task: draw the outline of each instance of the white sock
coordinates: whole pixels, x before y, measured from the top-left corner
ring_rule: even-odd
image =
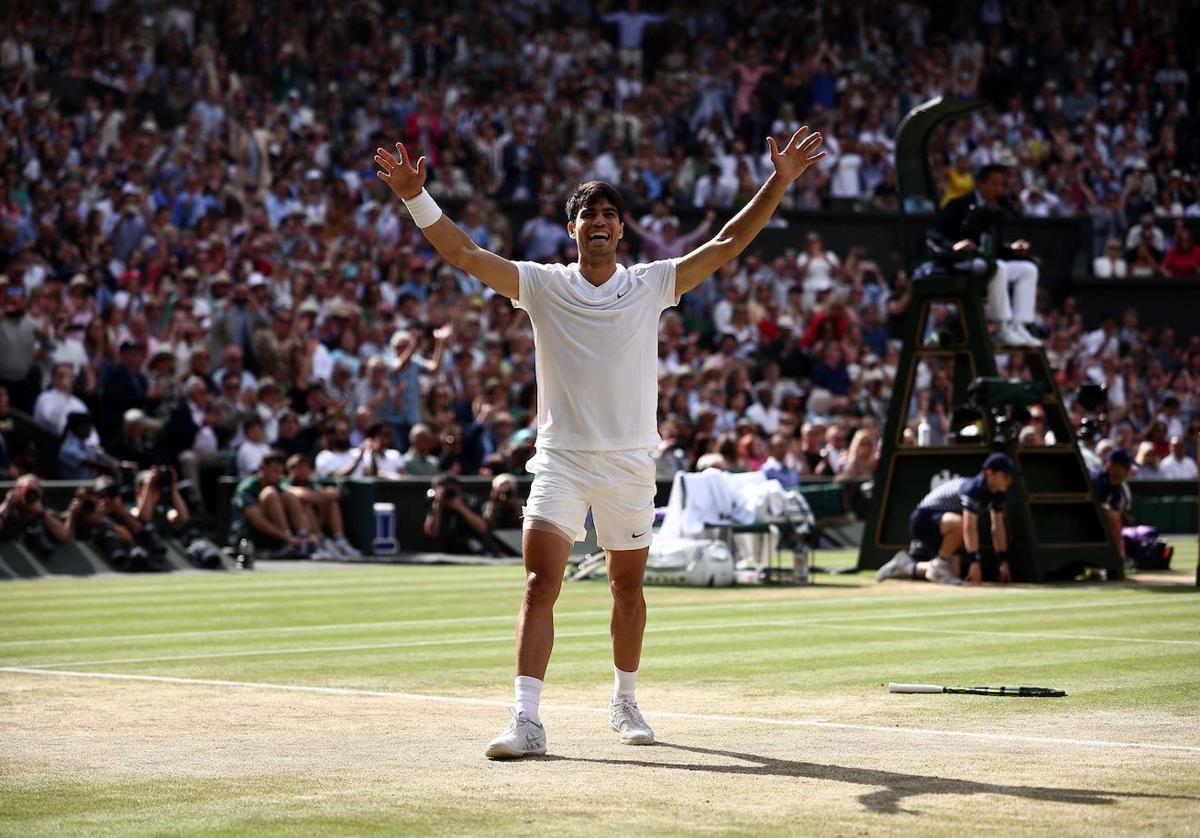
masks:
[[[522,716],[529,720],[540,724],[539,710],[538,710],[543,681],[531,676],[516,676],[515,681],[515,708],[517,715]]]
[[[636,693],[637,671],[630,672],[626,672],[614,666],[614,673],[615,677],[613,699],[614,702],[622,698],[636,702]]]

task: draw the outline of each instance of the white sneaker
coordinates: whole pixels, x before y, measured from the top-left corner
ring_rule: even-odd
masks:
[[[946,559],[939,556],[930,561],[926,574],[926,579],[931,582],[945,584],[958,585],[962,585],[962,579],[952,572],[950,564]]]
[[[517,759],[529,755],[545,755],[547,740],[543,725],[530,720],[513,712],[512,717],[505,731],[491,741],[484,754],[490,759]]]
[[[625,698],[620,698],[612,702],[610,706],[610,717],[612,728],[619,733],[622,744],[633,745],[650,745],[654,743],[654,733],[641,714],[635,701]]]
[[[1041,346],[1042,342],[1031,332],[1025,324],[1017,322],[1013,322],[1012,330],[1023,341],[1022,345],[1033,347]]]
[[[343,534],[332,539],[332,543],[334,547],[343,557],[350,558],[362,558],[362,554],[346,539]]]
[[[911,579],[913,575],[913,569],[916,562],[906,551],[900,550],[876,572],[875,582],[881,582],[889,578],[896,578]]]
[[[999,325],[994,335],[994,342],[999,346],[1025,346],[1029,345],[1026,338],[1021,335],[1014,327],[1012,323],[1004,323]]]

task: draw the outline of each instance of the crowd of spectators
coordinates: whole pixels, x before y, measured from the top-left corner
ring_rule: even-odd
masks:
[[[786,197],[783,209],[897,210],[892,138],[905,111],[935,94],[982,98],[990,106],[947,127],[933,141],[933,165],[948,198],[973,188],[971,172],[987,162],[1009,163],[1014,197],[1026,216],[1091,215],[1099,275],[1193,274],[1200,256],[1181,219],[1198,215],[1195,59],[1171,35],[1193,21],[1175,4],[966,3],[936,16],[922,3],[673,4],[663,12],[585,1],[432,4],[384,11],[376,4],[154,2],[38,4],[16,0],[0,13],[0,432],[16,406],[61,440],[53,475],[86,479],[119,471],[120,463],[173,466],[198,513],[205,472],[256,473],[269,451],[311,460],[317,477],[523,473],[536,439],[534,347],[526,315],[439,259],[373,173],[373,149],[401,139],[428,158],[431,191],[477,244],[518,259],[571,260],[560,200],[582,178],[614,182],[634,205],[622,260],[680,255],[754,192],[769,168],[762,138],[807,124],[823,132],[830,155]],[[659,474],[685,468],[767,469],[786,482],[813,474],[848,479],[871,475],[893,385],[910,284],[906,270],[886,271],[857,246],[838,254],[798,228],[796,253],[745,253],[662,318]],[[1065,393],[1088,378],[1109,384],[1113,437],[1170,455],[1172,438],[1200,429],[1200,336],[1139,328],[1136,310],[1105,324],[1085,324],[1073,301],[1041,300],[1038,317]],[[942,422],[946,377],[929,370],[915,391],[911,426]],[[0,435],[0,465],[11,478],[40,462],[28,439]],[[511,206],[541,206],[528,222],[513,227]],[[676,212],[708,212],[698,227],[682,230]]]

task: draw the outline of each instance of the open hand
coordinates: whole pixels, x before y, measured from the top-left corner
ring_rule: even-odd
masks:
[[[769,147],[771,159],[777,174],[789,183],[801,176],[808,168],[826,155],[826,151],[817,151],[824,139],[820,133],[809,134],[807,126],[801,126],[781,151],[773,137],[768,136],[767,141]]]
[[[426,179],[426,158],[423,156],[418,159],[414,168],[410,156],[402,143],[397,142],[395,147],[398,161],[382,148],[378,148],[374,160],[381,169],[375,173],[400,198],[406,200],[414,198],[422,192]]]

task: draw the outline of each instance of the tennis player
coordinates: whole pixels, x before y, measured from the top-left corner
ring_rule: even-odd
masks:
[[[379,177],[405,203],[415,223],[447,262],[474,276],[527,312],[534,328],[538,416],[537,453],[527,466],[536,475],[524,510],[523,555],[527,578],[516,633],[515,707],[508,728],[485,749],[488,758],[516,758],[546,752],[547,737],[539,715],[539,702],[554,637],[553,612],[573,542],[582,538],[586,513],[591,508],[600,546],[604,547],[613,602],[611,621],[615,680],[610,719],[623,744],[652,745],[655,735],[637,707],[636,687],[646,615],[642,588],[654,514],[655,465],[649,453],[660,443],[656,425],[658,320],[662,311],[742,252],[765,226],[790,185],[824,155],[821,135],[803,127],[781,149],[773,138],[766,139],[775,171],[746,206],[712,238],[684,257],[624,267],[616,262],[618,243],[624,233],[625,202],[614,187],[598,180],[578,185],[566,203],[567,231],[578,247],[579,261],[569,265],[509,261],[475,245],[425,191],[426,158],[414,159],[399,142],[394,155],[380,148],[375,157]]]

